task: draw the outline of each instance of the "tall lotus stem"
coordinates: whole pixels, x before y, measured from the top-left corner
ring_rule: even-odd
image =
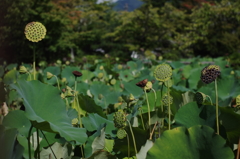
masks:
[[[170,99],[169,86],[168,88],[168,128],[170,131],[171,127],[171,110],[170,103]]]
[[[216,119],[217,131],[218,136],[219,134],[219,127],[218,110],[218,99],[217,82],[217,77],[220,75],[221,71],[220,72],[220,67],[216,65],[208,65],[210,66],[206,66],[201,72],[201,79],[204,83],[208,84],[214,81],[215,81],[215,85],[216,101]]]
[[[148,117],[149,129],[151,133],[151,128],[150,115],[150,108],[147,94],[145,88],[144,91],[145,95],[148,108]]]
[[[42,40],[42,38],[43,40],[46,34],[46,30],[47,31],[45,27],[42,23],[38,22],[31,22],[29,23],[25,26],[25,31],[24,31],[26,38],[30,41],[34,42],[38,42]],[[34,80],[36,80],[36,76],[35,59],[35,44],[33,47],[33,68]]]
[[[137,154],[137,151],[135,138],[131,125],[129,121],[127,119],[127,121],[129,125],[130,131],[132,135],[133,143],[134,144],[135,154]]]
[[[215,78],[215,86],[216,100],[216,118],[217,132],[218,136],[219,134],[219,124],[218,111],[218,94],[217,85],[217,81]]]

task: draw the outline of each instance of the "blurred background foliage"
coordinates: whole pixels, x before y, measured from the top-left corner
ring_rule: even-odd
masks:
[[[238,59],[240,46],[239,34],[240,28],[240,2],[236,0],[167,0],[163,1],[155,0],[143,0],[137,2],[120,0],[116,3],[107,2],[97,3],[97,0],[33,0],[0,0],[0,16],[2,17],[0,23],[0,57],[2,61],[6,60],[10,62],[23,62],[28,63],[32,62],[33,47],[35,47],[37,52],[37,60],[51,62],[61,59],[70,60],[73,55],[79,59],[86,55],[103,57],[104,53],[122,59],[129,59],[133,51],[137,52],[143,55],[149,50],[155,53],[156,56],[162,56],[167,59],[176,60],[180,58],[189,58],[198,56],[203,57],[207,56],[212,57],[224,56],[231,59],[230,64],[238,67],[240,63]],[[38,21],[45,25],[47,29],[47,34],[46,38],[37,43],[30,42],[25,38],[24,31],[26,24],[33,21]],[[141,6],[136,9],[132,9],[134,3]]]

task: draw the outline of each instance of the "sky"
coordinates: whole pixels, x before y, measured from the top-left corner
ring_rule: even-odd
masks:
[[[100,3],[104,1],[109,1],[116,2],[118,0],[98,0],[97,3]]]

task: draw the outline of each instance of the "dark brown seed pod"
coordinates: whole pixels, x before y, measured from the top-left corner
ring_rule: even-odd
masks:
[[[79,77],[82,76],[82,73],[78,71],[74,71],[72,72],[75,77]]]
[[[207,84],[208,84],[214,81],[220,74],[220,67],[216,65],[211,65],[207,66],[204,68],[203,69],[201,72],[201,77],[200,77],[203,82]]]

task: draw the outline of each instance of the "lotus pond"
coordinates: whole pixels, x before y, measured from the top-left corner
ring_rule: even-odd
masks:
[[[81,158],[94,159],[111,159],[120,158],[155,159],[159,158],[166,159],[231,159],[239,157],[240,123],[240,71],[234,69],[227,65],[227,61],[222,58],[211,59],[205,58],[184,59],[179,61],[152,60],[146,59],[140,60],[134,59],[125,63],[120,63],[114,58],[108,57],[107,59],[76,65],[72,63],[58,61],[51,65],[41,62],[37,65],[35,72],[31,64],[4,64],[0,66],[1,103],[0,138],[1,142],[0,153],[4,159],[38,158],[45,159],[77,159]]]

